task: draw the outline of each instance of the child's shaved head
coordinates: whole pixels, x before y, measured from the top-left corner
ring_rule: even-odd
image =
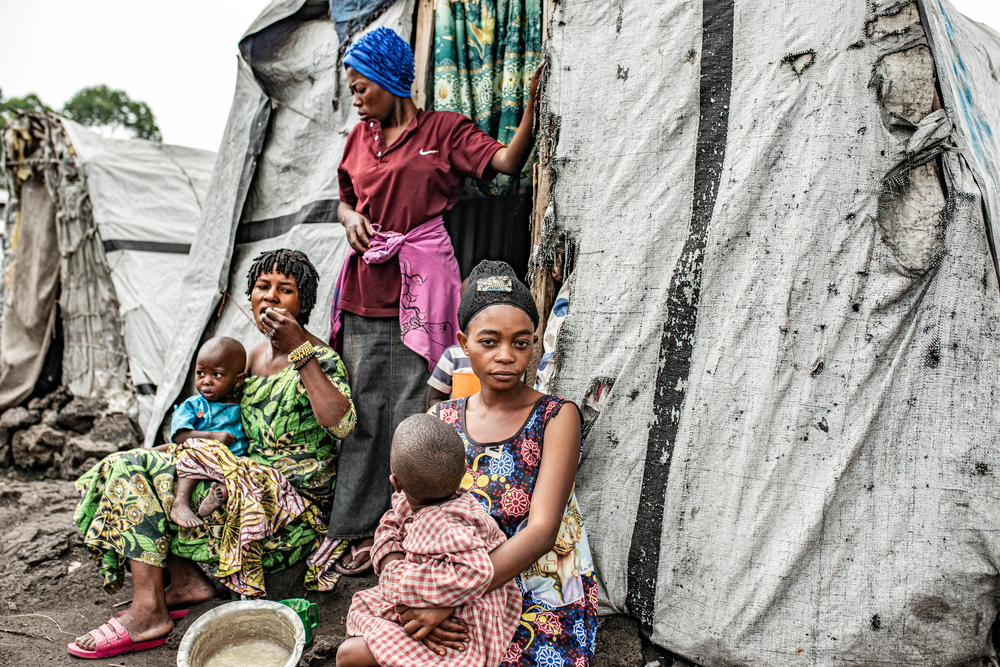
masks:
[[[198,353],[198,359],[205,360],[216,360],[227,367],[238,368],[241,372],[246,366],[246,354],[245,349],[241,343],[230,337],[216,337],[204,342]]]
[[[400,485],[410,497],[423,504],[431,504],[449,499],[459,487],[466,470],[465,449],[462,439],[451,425],[433,416],[424,413],[410,416],[397,427],[393,438],[390,459],[391,469]]]

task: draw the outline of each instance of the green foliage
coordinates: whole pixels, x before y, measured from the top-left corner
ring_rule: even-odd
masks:
[[[2,94],[0,90],[0,132],[1,134],[11,116],[18,110],[28,110],[53,111],[40,100],[36,94],[32,93],[20,98],[13,98],[3,99]]]
[[[86,126],[120,127],[131,132],[135,137],[157,141],[162,141],[162,136],[149,107],[143,102],[134,101],[123,91],[110,89],[106,84],[82,89],[76,93],[64,106],[61,113],[66,117]]]
[[[30,93],[20,98],[12,98],[4,99],[0,90],[0,135],[1,137],[8,121],[19,110],[26,110],[53,111],[40,100],[36,94]],[[4,173],[0,172],[0,187],[6,187],[6,179]],[[0,146],[0,151],[2,151],[2,146]]]

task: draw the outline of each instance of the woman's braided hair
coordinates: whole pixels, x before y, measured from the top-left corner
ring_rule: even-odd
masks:
[[[280,273],[295,278],[300,304],[300,311],[296,319],[304,327],[308,322],[310,314],[317,301],[317,290],[319,279],[318,273],[306,255],[300,251],[287,249],[279,249],[261,253],[253,262],[247,274],[247,284],[246,295],[250,297],[254,286],[261,275],[272,272]]]

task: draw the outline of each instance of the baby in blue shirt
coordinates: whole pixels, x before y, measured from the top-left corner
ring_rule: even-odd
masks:
[[[241,423],[239,390],[246,380],[246,351],[236,339],[225,337],[209,339],[200,349],[195,363],[195,385],[199,393],[187,399],[176,408],[171,423],[171,441],[178,444],[193,439],[213,440],[226,445],[235,456],[246,454],[249,444]],[[203,521],[190,508],[191,495],[198,478],[178,476],[176,497],[170,512],[170,520],[182,527],[192,528],[203,525]]]

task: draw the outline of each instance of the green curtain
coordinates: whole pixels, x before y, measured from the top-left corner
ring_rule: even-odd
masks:
[[[541,32],[541,0],[438,0],[435,10],[433,101],[429,105],[435,109],[456,111],[470,117],[479,127],[504,144],[509,144],[521,119],[529,95],[531,75],[542,59]],[[489,184],[476,184],[483,194],[494,195],[512,194],[530,189],[534,151],[519,179],[501,174]]]

